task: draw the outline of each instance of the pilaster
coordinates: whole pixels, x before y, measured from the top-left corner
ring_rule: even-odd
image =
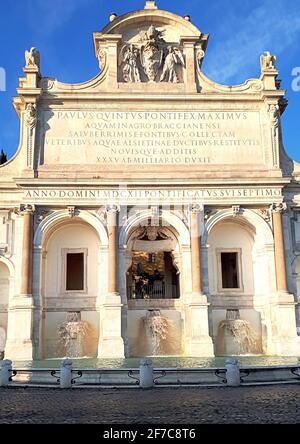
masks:
[[[17,213],[23,217],[23,246],[21,270],[21,283],[20,294],[15,296],[10,303],[8,314],[8,323],[7,338],[5,354],[7,358],[22,360],[31,360],[33,357],[33,331],[34,301],[32,295],[32,263],[33,221],[34,205],[21,205]]]
[[[100,330],[98,350],[98,357],[109,357],[124,358],[124,342],[122,336],[122,308],[123,306],[119,292],[118,273],[118,218],[119,208],[115,206],[107,207],[106,215],[107,217],[108,243],[108,292],[99,308],[100,312]]]

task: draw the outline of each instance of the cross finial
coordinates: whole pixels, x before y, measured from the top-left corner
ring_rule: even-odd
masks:
[[[152,1],[146,1],[145,8],[143,9],[158,9],[156,5],[154,0]]]

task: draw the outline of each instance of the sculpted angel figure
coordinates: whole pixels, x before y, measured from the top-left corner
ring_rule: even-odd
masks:
[[[119,65],[124,64],[123,69],[123,76],[125,82],[141,82],[141,79],[138,64],[139,54],[139,50],[132,45],[129,46],[125,45],[122,49],[120,55]]]
[[[32,47],[30,50],[25,52],[26,67],[28,67],[35,66],[40,67],[40,53],[35,49],[37,48]]]
[[[165,59],[163,70],[160,80],[162,82],[164,81],[174,83],[179,83],[179,79],[176,70],[176,65],[180,65],[185,66],[184,58],[182,52],[178,49],[170,46],[168,49],[168,53]]]

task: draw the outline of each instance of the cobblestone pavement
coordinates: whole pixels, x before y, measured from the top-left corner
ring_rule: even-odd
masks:
[[[89,389],[85,390],[77,389],[70,390],[22,388],[0,388],[0,423],[41,424],[45,423],[56,424],[163,424],[212,424],[291,423],[300,423],[300,385],[282,385],[278,386],[227,388],[172,388],[156,389],[143,391],[138,389]]]

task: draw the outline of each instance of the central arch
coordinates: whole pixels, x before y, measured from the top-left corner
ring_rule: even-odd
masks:
[[[190,238],[189,229],[177,215],[169,211],[163,210],[158,213],[153,224],[153,211],[144,209],[129,217],[120,231],[119,241],[120,263],[120,291],[123,303],[123,335],[128,338],[128,355],[133,356],[139,356],[147,354],[174,354],[179,355],[183,354],[182,340],[184,336],[184,315],[182,309],[184,299],[191,290],[191,269]],[[159,346],[149,342],[149,337],[146,332],[151,322],[166,329],[168,340]],[[134,279],[134,294],[129,290]],[[142,280],[142,288],[137,287]],[[153,256],[154,263],[150,264]],[[139,344],[143,344],[142,349]]]
[[[176,262],[176,267],[179,271],[181,276],[180,289],[181,296],[191,291],[191,275],[190,252],[190,235],[188,227],[185,224],[176,214],[166,210],[161,210],[157,219],[161,227],[169,232],[172,238],[173,244],[173,262]],[[124,225],[121,227],[119,237],[119,257],[120,261],[119,268],[119,285],[122,301],[126,306],[128,302],[126,291],[126,274],[132,263],[133,237],[135,230],[142,226],[150,226],[153,219],[153,213],[151,209],[139,211],[129,217]]]
[[[159,219],[164,223],[166,227],[174,228],[176,230],[178,237],[178,241],[181,247],[186,246],[186,247],[190,246],[190,236],[188,227],[184,223],[178,216],[171,212],[166,210],[162,210],[159,215]],[[153,218],[153,213],[151,209],[147,210],[144,210],[130,216],[126,222],[121,228],[119,239],[119,247],[124,248],[128,239],[129,234],[133,228],[137,227],[142,224],[146,221]]]

